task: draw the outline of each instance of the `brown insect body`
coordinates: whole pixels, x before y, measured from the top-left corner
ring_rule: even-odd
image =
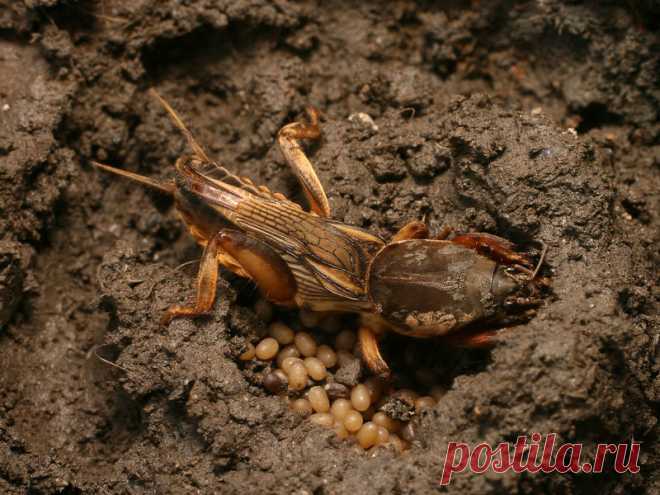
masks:
[[[305,212],[298,204],[278,196],[263,188],[257,188],[245,179],[236,177],[221,167],[194,161],[184,156],[177,166],[176,190],[174,194],[177,209],[199,243],[205,245],[214,234],[224,229],[237,229],[261,243],[285,263],[293,283],[291,300],[273,302],[307,308],[317,311],[358,311],[372,307],[366,296],[365,281],[370,260],[385,243],[382,239],[361,229]],[[228,267],[241,276],[247,276],[238,263]],[[230,256],[222,254],[225,263]]]
[[[279,136],[280,148],[297,176],[312,207],[312,212],[307,212],[280,194],[256,186],[248,179],[238,177],[209,159],[168,104],[157,96],[188,140],[195,154],[177,160],[175,182],[162,184],[148,178],[96,163],[101,168],[125,176],[174,196],[176,208],[197,242],[205,247],[198,276],[195,306],[170,308],[162,322],[181,316],[195,316],[210,311],[215,297],[218,265],[222,265],[239,275],[254,280],[266,297],[277,304],[307,308],[317,311],[339,311],[363,314],[359,338],[364,359],[375,372],[385,374],[389,371],[378,350],[375,333],[387,328],[416,338],[446,335],[479,322],[498,322],[540,303],[540,289],[548,283],[531,270],[531,262],[526,255],[516,252],[508,241],[488,234],[465,234],[450,240],[428,239],[428,229],[420,222],[412,222],[403,228],[390,243],[362,229],[330,219],[328,201],[315,173],[296,140],[319,137],[316,113],[310,110],[311,124],[294,123],[284,127]],[[490,341],[493,333],[486,331],[469,336],[464,342],[478,345]]]
[[[399,333],[417,337],[431,337],[444,335],[477,322],[498,321],[515,314],[520,297],[526,301],[520,306],[533,306],[539,302],[539,287],[513,269],[460,244],[444,240],[421,239],[401,241],[387,245],[372,262],[368,280],[370,297],[380,315]]]

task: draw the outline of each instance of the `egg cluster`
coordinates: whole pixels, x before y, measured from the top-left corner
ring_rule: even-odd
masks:
[[[352,439],[365,450],[382,445],[390,445],[401,452],[408,448],[414,437],[414,429],[409,420],[423,409],[433,407],[445,390],[439,387],[429,387],[428,395],[420,395],[411,389],[396,389],[390,381],[372,375],[348,385],[340,379],[342,373],[352,367],[355,379],[360,377],[360,357],[355,330],[343,329],[340,318],[301,310],[296,325],[290,326],[277,319],[273,320],[273,307],[267,302],[259,299],[254,308],[259,318],[268,323],[268,332],[254,345],[250,344],[240,357],[242,361],[258,360],[270,363],[269,371],[263,376],[263,386],[270,392],[286,398],[293,412],[320,426],[333,429],[340,439]],[[291,326],[301,327],[296,332]]]

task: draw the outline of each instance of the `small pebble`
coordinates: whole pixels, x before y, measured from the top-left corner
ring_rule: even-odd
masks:
[[[348,330],[344,330],[338,334],[335,340],[335,349],[340,350],[351,352],[356,342],[356,337],[355,332]]]
[[[363,370],[361,361],[357,358],[353,358],[352,360],[339,368],[333,375],[335,380],[336,381],[352,388],[360,383],[360,379]]]
[[[297,348],[293,344],[289,344],[282,349],[278,354],[276,360],[278,367],[282,368],[282,364],[285,359],[289,357],[296,357],[296,358],[300,357],[300,353]]]
[[[309,390],[308,395],[308,399],[314,410],[318,413],[327,413],[330,409],[330,405],[328,397],[324,389],[320,386],[314,386]]]
[[[279,348],[278,341],[271,337],[268,337],[259,342],[256,347],[256,357],[261,360],[267,361],[273,359],[277,355]]]
[[[270,392],[274,394],[279,394],[286,390],[288,381],[286,374],[281,370],[278,369],[274,371],[269,373],[264,377],[263,382],[263,386]]]
[[[393,395],[398,398],[404,401],[414,407],[415,402],[419,396],[417,393],[410,389],[405,389],[405,388],[396,391]]]
[[[371,403],[370,394],[368,388],[362,384],[358,384],[352,389],[351,394],[351,402],[354,408],[358,411],[366,411],[369,407]]]
[[[284,323],[276,321],[271,324],[269,328],[269,335],[277,340],[280,345],[287,345],[292,343],[294,339],[294,331],[286,325]]]
[[[390,395],[386,403],[380,407],[380,410],[392,418],[399,421],[408,422],[415,414],[414,404],[411,404],[393,395]]]
[[[326,383],[324,387],[328,395],[331,400],[335,400],[340,398],[344,399],[348,399],[350,395],[350,392],[347,386],[337,382]]]
[[[289,390],[298,391],[303,390],[307,386],[308,380],[308,376],[307,371],[302,361],[298,361],[291,364],[287,373],[288,381],[288,386]],[[298,359],[296,358],[287,358],[290,359]]]
[[[352,410],[352,406],[351,402],[345,399],[336,399],[332,404],[330,411],[333,416],[339,421],[343,421],[348,413]]]
[[[375,407],[376,410],[380,410],[387,404],[389,400],[389,396],[383,396],[376,402]]]
[[[254,310],[259,319],[265,323],[269,323],[273,317],[273,307],[271,303],[264,299],[259,299],[254,305]]]
[[[379,128],[375,123],[373,119],[369,114],[362,112],[357,112],[349,115],[348,120],[354,124],[354,126],[359,127],[370,130],[373,132],[378,132]]]
[[[359,444],[365,449],[369,448],[376,444],[378,437],[378,426],[371,422],[366,422],[360,429],[356,434],[356,438]]]
[[[297,348],[303,356],[307,357],[311,357],[315,355],[317,350],[317,346],[316,342],[312,336],[308,333],[304,332],[298,332],[295,336],[294,341]]]
[[[250,343],[247,343],[246,348],[246,350],[238,357],[242,361],[248,361],[254,359],[254,358],[256,354],[254,345]]]
[[[291,402],[289,408],[297,414],[303,417],[309,416],[313,413],[313,409],[310,402],[304,398],[300,398]]]
[[[325,379],[327,375],[326,367],[321,360],[315,357],[308,357],[304,359],[304,363],[307,369],[309,375],[313,380],[318,381]]]
[[[325,427],[332,427],[334,424],[334,419],[332,415],[328,413],[315,413],[310,416],[310,421],[315,424]]]
[[[363,424],[363,417],[359,412],[354,410],[349,410],[346,414],[344,418],[343,423],[345,427],[348,432],[353,433],[359,431]]]
[[[326,368],[333,368],[337,363],[337,355],[333,349],[327,345],[321,345],[317,348],[316,357],[322,361]]]

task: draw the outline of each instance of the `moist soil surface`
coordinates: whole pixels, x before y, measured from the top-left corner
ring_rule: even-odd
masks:
[[[452,493],[659,493],[658,464],[659,339],[657,321],[660,164],[658,3],[651,1],[607,2],[347,2],[29,0],[0,3],[0,493],[425,493],[437,491],[448,442],[514,442],[519,435],[557,433],[557,443],[582,442],[584,459],[593,457],[597,443],[641,441],[640,473],[616,474],[609,459],[602,474],[462,473],[443,489]],[[240,363],[237,357],[264,329],[251,307],[257,296],[253,284],[222,271],[215,311],[207,319],[177,320],[164,330],[157,322],[165,308],[193,297],[195,267],[180,264],[199,258],[200,251],[177,218],[170,199],[92,169],[89,160],[99,160],[163,180],[172,176],[174,160],[186,151],[186,142],[147,92],[153,86],[178,110],[209,153],[235,172],[302,202],[303,195],[274,143],[278,129],[300,116],[308,103],[321,109],[323,139],[307,149],[327,190],[334,218],[388,237],[408,221],[425,217],[434,233],[449,225],[459,232],[486,231],[522,244],[541,240],[549,247],[544,274],[552,280],[552,291],[530,322],[502,330],[492,351],[447,349],[445,343],[387,339],[384,348],[393,365],[409,369],[430,363],[443,373],[446,394],[435,407],[414,417],[415,440],[404,455],[384,448],[369,454],[289,412],[285,399],[267,394],[261,384],[266,365]]]

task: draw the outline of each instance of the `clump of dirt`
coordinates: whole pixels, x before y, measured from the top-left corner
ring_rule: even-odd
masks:
[[[658,11],[650,2],[610,4],[551,1],[511,5],[507,2],[455,2],[444,5],[406,2],[367,4],[341,3],[48,1],[16,2],[0,10],[0,341],[0,489],[5,493],[246,491],[302,492],[427,492],[437,488],[448,441],[497,444],[533,432],[558,434],[558,442],[581,442],[590,456],[598,443],[642,441],[641,473],[588,475],[457,474],[447,490],[458,493],[605,492],[655,493],[658,489],[657,410],[660,393],[657,358],[658,172],[660,163]],[[415,442],[404,456],[386,450],[373,457],[290,414],[284,401],[263,391],[256,372],[237,361],[245,346],[264,330],[253,310],[254,286],[224,272],[214,313],[207,319],[174,321],[166,330],[157,324],[164,308],[192,297],[195,270],[176,267],[200,255],[165,198],[90,170],[90,158],[121,165],[156,178],[167,178],[186,144],[145,90],[153,85],[178,109],[201,143],[228,168],[299,200],[303,197],[273,142],[278,129],[311,103],[323,110],[323,141],[308,151],[329,194],[333,217],[388,237],[408,220],[426,217],[434,233],[449,224],[459,231],[485,231],[520,242],[545,241],[553,292],[530,323],[502,331],[493,352],[456,351],[407,342],[421,362],[441,363],[449,389],[440,402],[415,420]],[[385,347],[394,365],[410,366],[393,343]]]

